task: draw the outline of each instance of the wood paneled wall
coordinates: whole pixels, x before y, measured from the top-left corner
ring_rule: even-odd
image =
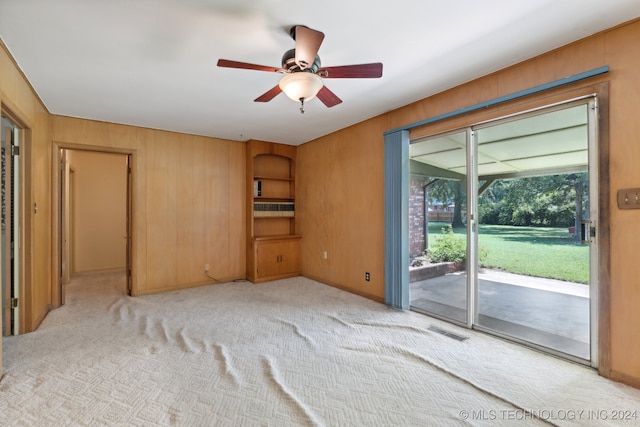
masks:
[[[608,169],[609,181],[604,183],[603,193],[608,199],[608,224],[600,224],[609,230],[609,254],[602,267],[610,270],[610,281],[602,301],[604,313],[610,313],[610,328],[601,331],[601,345],[606,350],[604,375],[640,387],[640,328],[640,310],[636,309],[640,302],[640,264],[635,260],[640,236],[640,210],[617,210],[615,198],[617,189],[640,186],[640,102],[640,21],[634,21],[452,89],[302,145],[298,149],[299,172],[297,182],[302,240],[302,263],[304,275],[377,300],[384,299],[384,268],[383,189],[383,132],[389,130],[606,65],[612,70],[606,75],[548,93],[455,119],[416,131],[426,134],[484,120],[536,104],[540,105],[583,94],[591,90],[608,94],[604,126],[609,160],[603,167]],[[371,283],[364,282],[364,271],[371,271]],[[328,260],[321,258],[325,249],[328,253]]]
[[[212,283],[203,270],[206,263],[210,265],[209,275],[221,281],[243,278],[245,274],[245,224],[244,220],[245,162],[246,143],[239,142],[59,116],[53,116],[52,138],[56,146],[71,148],[132,153],[133,193],[133,294],[139,295],[159,292]]]
[[[298,163],[296,181],[296,192],[298,224],[302,240],[301,258],[303,275],[340,288],[384,302],[384,165],[382,132],[390,127],[384,117],[360,124],[298,147]],[[370,272],[370,281],[365,280],[366,272]]]

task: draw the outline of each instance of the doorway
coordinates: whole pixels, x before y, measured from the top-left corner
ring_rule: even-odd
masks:
[[[58,243],[60,282],[58,292],[60,306],[65,304],[66,290],[73,276],[110,271],[122,271],[126,278],[126,288],[123,293],[131,294],[131,229],[131,154],[89,150],[58,148],[57,157],[60,164],[58,182],[58,201],[59,207],[58,224],[59,236]]]
[[[2,114],[1,123],[2,130],[1,167],[2,181],[1,186],[2,210],[1,214],[2,228],[1,256],[2,276],[2,302],[3,336],[16,335],[20,333],[20,240],[20,169],[19,152],[20,148],[21,130],[12,120]]]
[[[597,367],[598,250],[595,220],[598,216],[597,205],[598,184],[596,163],[597,155],[597,99],[590,97],[560,104],[413,141],[409,148],[410,172],[424,180],[425,256],[421,257],[429,268],[442,263],[451,265],[429,278],[413,281],[410,286],[410,304],[412,309],[456,323],[500,336]],[[437,221],[445,206],[452,216],[445,221]],[[445,259],[452,254],[456,259]]]

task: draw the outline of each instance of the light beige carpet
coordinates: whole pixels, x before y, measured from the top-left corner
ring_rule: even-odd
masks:
[[[472,331],[466,330],[411,312],[396,311],[366,299],[300,277],[263,284],[229,283],[163,294],[132,298],[123,295],[124,279],[120,273],[104,273],[75,279],[68,289],[67,305],[50,313],[36,332],[3,339],[5,375],[0,382],[0,424],[33,426],[58,425],[269,426],[306,425],[349,426],[502,425],[635,425],[638,420],[615,421],[616,414],[633,416],[640,408],[640,390],[605,380],[589,369]],[[433,325],[470,338],[461,342],[428,330]]]

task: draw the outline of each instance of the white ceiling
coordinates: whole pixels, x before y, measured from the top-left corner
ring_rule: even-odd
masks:
[[[640,0],[446,0],[369,0],[365,1],[217,0],[0,0],[0,36],[51,113],[236,140],[259,139],[297,145],[324,135],[640,16]],[[254,99],[276,85],[281,75],[276,73],[215,67],[219,58],[279,67],[282,54],[295,45],[288,33],[289,26],[300,24],[326,33],[319,51],[323,67],[374,62],[384,63],[382,79],[329,79],[324,81],[344,102],[328,109],[317,98],[306,104],[306,114],[300,114],[298,105],[281,94],[269,103],[254,103]]]

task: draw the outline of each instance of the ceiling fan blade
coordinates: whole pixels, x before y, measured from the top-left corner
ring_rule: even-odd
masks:
[[[254,64],[236,61],[223,59],[219,59],[217,65],[217,66],[221,67],[241,69],[256,70],[260,71],[279,72],[283,70],[280,68],[273,67]]]
[[[320,46],[324,38],[324,33],[314,30],[304,26],[295,26],[295,63],[303,70],[311,67],[313,64]]]
[[[336,94],[331,91],[324,85],[320,90],[316,96],[320,99],[324,105],[330,108],[338,104],[342,103],[342,101]]]
[[[318,70],[317,74],[324,78],[378,78],[382,76],[383,63],[369,63],[367,64],[350,65],[331,67],[323,67]]]
[[[254,102],[267,102],[271,100],[276,96],[282,92],[281,88],[277,84],[276,86],[254,100]]]

